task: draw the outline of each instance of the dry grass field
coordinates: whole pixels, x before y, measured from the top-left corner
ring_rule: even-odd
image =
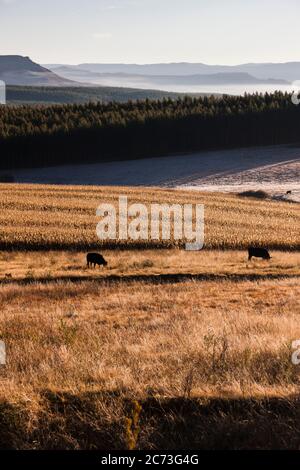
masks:
[[[0,282],[7,285],[16,282],[26,284],[35,282],[97,280],[106,282],[121,281],[178,281],[190,278],[201,280],[223,280],[230,279],[243,280],[278,279],[282,277],[297,277],[300,273],[300,252],[294,252],[271,251],[272,259],[268,261],[253,258],[251,262],[248,261],[248,254],[246,250],[202,250],[198,252],[187,252],[183,249],[177,249],[113,250],[106,249],[101,251],[108,263],[107,267],[86,268],[86,252],[63,251],[7,252],[0,252]]]
[[[300,252],[300,214],[298,204],[243,198],[236,195],[208,194],[142,189],[28,186],[3,185],[1,189],[0,238],[0,339],[4,339],[7,350],[7,364],[0,367],[0,448],[44,449],[49,448],[80,449],[252,448],[299,448],[300,387],[300,367],[292,364],[292,341],[300,338]],[[101,251],[109,264],[106,268],[87,269],[85,259],[86,249],[99,247],[95,233],[95,211],[100,202],[115,200],[118,194],[128,194],[133,202],[200,202],[206,205],[206,249],[199,252],[186,252],[181,247],[145,244],[127,243],[120,246],[102,246]],[[251,242],[271,247],[272,258],[269,262],[260,260],[248,262],[245,247]]]

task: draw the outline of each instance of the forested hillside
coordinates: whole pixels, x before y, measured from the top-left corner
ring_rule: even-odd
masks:
[[[57,164],[93,162],[151,157],[173,153],[195,151],[205,149],[278,144],[300,141],[300,107],[292,104],[290,95],[278,92],[272,95],[247,95],[243,97],[224,96],[223,98],[208,97],[196,98],[187,97],[177,100],[167,99],[160,101],[142,101],[122,103],[111,102],[107,104],[93,103],[82,105],[73,105],[0,107],[0,130],[1,168],[11,168],[40,166]]]
[[[144,90],[132,88],[112,87],[103,87],[99,86],[95,87],[44,87],[22,86],[7,86],[7,103],[10,104],[63,104],[83,104],[91,102],[96,102],[100,101],[106,103],[113,101],[118,102],[126,102],[129,100],[140,100],[151,99],[156,100],[170,97],[176,99],[184,94],[155,90]]]

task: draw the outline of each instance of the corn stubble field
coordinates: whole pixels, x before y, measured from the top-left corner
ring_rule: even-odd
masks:
[[[300,367],[291,363],[291,342],[300,338],[299,276],[300,272],[300,213],[298,204],[243,198],[237,195],[153,189],[1,185],[0,219],[0,336],[7,346],[7,365],[0,368],[0,448],[122,449],[224,448],[299,448],[300,387]],[[129,202],[203,203],[205,207],[205,249],[199,252],[187,252],[174,242],[130,242],[100,243],[96,236],[96,209],[101,202],[116,201],[119,194],[129,195]],[[260,260],[248,262],[246,248],[249,243],[271,247],[271,262]],[[87,269],[85,258],[87,249],[100,250],[109,263],[106,268]]]

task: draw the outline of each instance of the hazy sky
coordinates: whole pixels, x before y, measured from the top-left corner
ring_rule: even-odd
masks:
[[[0,0],[0,55],[9,54],[25,55],[40,63],[122,62],[131,63],[145,63],[183,61],[230,64],[267,61],[278,62],[300,60],[300,0],[294,0],[50,0]]]

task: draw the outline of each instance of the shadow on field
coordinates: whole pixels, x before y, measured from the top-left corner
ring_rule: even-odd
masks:
[[[138,274],[130,275],[126,274],[122,275],[80,276],[66,276],[44,277],[28,277],[21,279],[6,278],[0,281],[0,285],[14,284],[21,285],[29,285],[34,283],[45,284],[56,282],[66,282],[77,283],[85,281],[103,283],[114,283],[123,282],[127,283],[134,282],[155,283],[159,284],[170,283],[177,283],[189,281],[231,281],[236,282],[247,281],[274,280],[300,278],[300,274],[261,273],[222,274],[210,273],[191,274],[185,273],[145,274]]]
[[[136,438],[133,446],[138,449],[300,449],[300,397],[260,399],[217,399],[197,398],[191,399],[179,398],[169,399],[147,398],[138,403],[140,411],[135,422]],[[0,448],[5,449],[84,449],[113,450],[130,448],[132,428],[131,418],[136,401],[127,397],[123,392],[88,392],[77,396],[67,393],[44,391],[41,395],[41,407],[34,417],[24,401],[23,406],[4,402],[0,405]]]

